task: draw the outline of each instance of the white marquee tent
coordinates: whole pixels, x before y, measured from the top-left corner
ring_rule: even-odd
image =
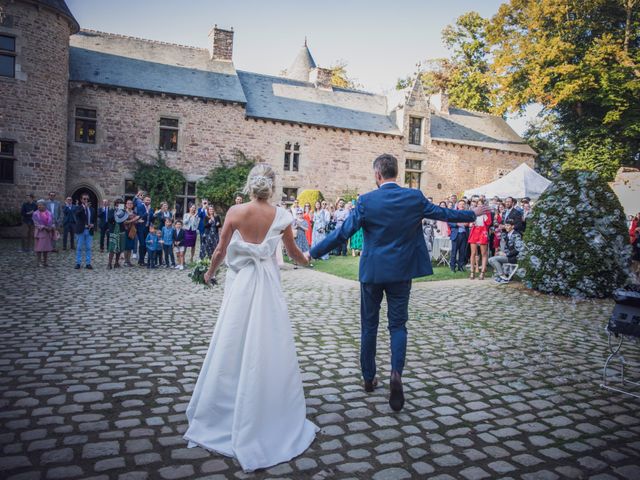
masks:
[[[484,195],[488,198],[495,196],[502,198],[511,196],[517,199],[525,197],[536,199],[541,195],[551,182],[536,172],[525,163],[522,164],[499,179],[495,181],[485,185],[465,191],[463,195],[470,197],[473,195]]]
[[[609,184],[618,197],[624,209],[626,215],[635,215],[640,212],[640,170],[628,168],[621,168],[617,173],[615,180]]]

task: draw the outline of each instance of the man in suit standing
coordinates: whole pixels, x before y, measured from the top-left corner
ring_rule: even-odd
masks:
[[[49,191],[49,198],[46,202],[46,209],[50,212],[52,216],[55,229],[59,231],[62,226],[63,222],[63,215],[61,206],[60,202],[55,199],[56,195],[56,191]],[[54,252],[58,252],[57,244],[57,240],[54,240]]]
[[[407,337],[408,304],[412,278],[433,274],[429,256],[421,228],[423,218],[457,222],[474,222],[476,217],[489,211],[484,205],[473,210],[452,210],[436,206],[428,201],[420,190],[400,187],[396,182],[398,171],[398,161],[393,155],[385,154],[376,158],[373,165],[376,184],[378,189],[360,196],[355,207],[340,228],[333,231],[321,242],[304,255],[309,259],[318,258],[349,239],[359,228],[363,228],[364,240],[360,263],[359,278],[361,285],[361,348],[360,359],[365,391],[370,392],[377,386],[375,355],[380,306],[384,293],[387,298],[391,351],[390,407],[395,411],[402,410],[404,399],[401,377],[405,361]],[[402,212],[402,215],[390,215],[389,212]]]
[[[105,237],[107,246],[109,241],[109,228],[110,222],[114,222],[114,209],[109,207],[109,203],[108,199],[103,199],[103,206],[99,209],[98,214],[98,224],[100,231],[100,251],[104,252]]]
[[[82,253],[83,247],[85,252],[85,261],[86,269],[92,270],[91,260],[92,254],[92,245],[95,221],[94,214],[89,204],[89,194],[83,193],[81,197],[81,204],[77,207],[75,212],[76,216],[76,221],[75,228],[77,249],[76,247],[76,264],[75,269],[80,269],[82,261]]]
[[[149,231],[149,226],[153,224],[154,212],[153,208],[151,206],[151,199],[147,194],[144,198],[142,203],[137,203],[136,214],[140,217],[136,225],[137,231],[137,236],[139,248],[138,257],[138,265],[142,267],[146,267],[145,260],[145,256],[147,252],[146,245],[146,238]]]
[[[513,197],[506,197],[505,202],[505,212],[502,217],[501,230],[506,231],[504,226],[507,220],[513,220],[515,229],[518,233],[522,234],[524,231],[524,226],[522,212],[516,208],[516,203]]]
[[[450,258],[450,267],[453,273],[457,270],[463,272],[466,264],[467,256],[468,226],[464,223],[448,223],[450,230],[451,249]],[[464,200],[460,200],[457,204],[457,210],[466,210],[466,204]]]
[[[67,197],[64,204],[62,208],[63,216],[63,250],[67,250],[67,241],[69,237],[70,243],[70,248],[73,250],[75,247],[75,226],[76,222],[75,213],[76,206],[73,205],[72,197]]]

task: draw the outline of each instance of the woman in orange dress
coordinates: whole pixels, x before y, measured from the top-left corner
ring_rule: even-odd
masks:
[[[468,240],[471,250],[470,262],[471,266],[470,280],[475,278],[474,271],[480,274],[479,279],[484,280],[488,258],[489,228],[493,222],[490,214],[486,214],[476,218],[476,220],[472,225]],[[478,248],[482,256],[482,270],[479,269],[479,262],[477,257],[478,253]],[[484,200],[478,200],[478,206],[484,205]]]
[[[312,224],[313,212],[311,211],[311,207],[310,203],[305,203],[304,208],[303,218],[307,221],[308,227],[305,233],[309,247],[312,245],[312,237],[313,231]]]

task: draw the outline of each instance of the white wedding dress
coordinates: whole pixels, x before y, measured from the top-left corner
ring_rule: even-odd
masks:
[[[292,218],[289,212],[277,207],[274,220],[262,244],[246,243],[237,229],[233,234],[227,250],[226,262],[228,266],[223,299],[211,342],[186,413],[189,425],[184,437],[191,447],[199,446],[237,459],[245,472],[269,467],[296,457],[307,449],[314,439],[318,428],[306,418],[306,406],[292,330],[280,282],[280,276],[275,254],[282,236],[281,232],[291,224]]]

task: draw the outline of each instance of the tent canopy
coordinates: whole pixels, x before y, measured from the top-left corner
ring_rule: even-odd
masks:
[[[541,195],[551,182],[536,172],[525,163],[522,164],[499,179],[490,183],[464,192],[465,196],[470,197],[473,195],[484,195],[489,198],[495,196],[502,198],[510,196],[516,198],[530,197],[532,199],[536,199]]]
[[[629,169],[621,168],[618,172],[614,182],[609,184],[618,197],[622,205],[626,215],[635,215],[640,212],[640,170],[634,169]]]

